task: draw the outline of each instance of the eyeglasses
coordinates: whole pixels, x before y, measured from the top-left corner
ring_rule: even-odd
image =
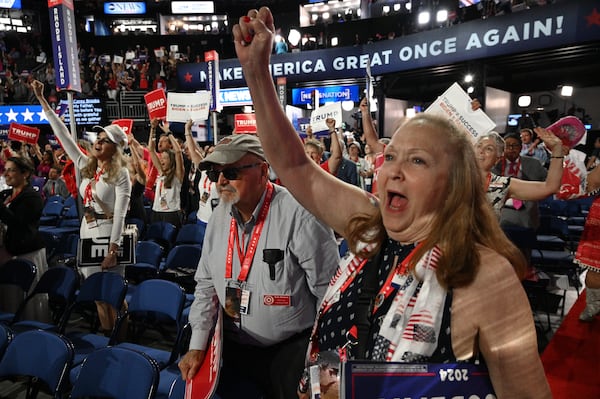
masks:
[[[258,166],[262,164],[262,162],[256,162],[258,163],[244,165],[236,167],[221,169],[222,170],[211,169],[207,170],[207,175],[210,181],[217,182],[221,173],[222,173],[225,179],[230,180],[239,180],[240,177],[239,174],[241,170],[246,169],[252,168]]]
[[[103,144],[113,143],[111,142],[113,141],[111,141],[107,138],[100,138],[96,140],[96,141],[102,145]]]

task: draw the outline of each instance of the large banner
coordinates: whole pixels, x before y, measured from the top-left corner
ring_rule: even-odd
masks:
[[[273,78],[285,76],[288,84],[302,82],[352,78],[364,78],[364,72],[369,62],[373,76],[465,61],[560,47],[600,39],[600,22],[596,16],[600,8],[597,0],[582,0],[565,2],[532,9],[525,12],[514,13],[487,19],[470,21],[450,27],[403,36],[393,40],[385,40],[363,45],[282,54],[272,60],[270,67]],[[202,89],[207,79],[207,63],[189,63],[178,65],[178,76],[181,90]],[[237,59],[220,60],[220,83],[222,87],[233,87],[245,85],[241,67]]]
[[[79,63],[77,51],[76,24],[74,10],[73,0],[48,0],[49,15],[50,21],[52,46],[56,76],[56,87],[59,91],[64,89],[79,92],[81,92],[81,85]]]

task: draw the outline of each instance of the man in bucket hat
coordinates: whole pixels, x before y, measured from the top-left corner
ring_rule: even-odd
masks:
[[[224,138],[200,164],[199,168],[206,171],[211,181],[215,182],[221,201],[214,210],[207,227],[202,256],[195,276],[197,284],[189,319],[192,326],[190,349],[179,364],[184,379],[195,375],[203,361],[210,333],[219,305],[224,309],[223,365],[217,392],[221,398],[295,398],[296,385],[304,367],[304,357],[317,307],[337,264],[339,256],[333,232],[300,206],[287,190],[269,181],[269,167],[259,140],[255,135],[238,134]]]

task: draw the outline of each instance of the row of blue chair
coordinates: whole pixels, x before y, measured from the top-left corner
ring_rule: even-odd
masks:
[[[45,323],[34,320],[19,320],[16,315],[9,326],[18,335],[36,329],[60,334],[68,339],[73,347],[73,354],[70,363],[70,382],[75,385],[84,366],[85,359],[100,349],[114,346],[144,353],[155,362],[158,370],[164,374],[159,391],[166,399],[179,378],[176,362],[187,349],[189,338],[189,325],[182,315],[187,300],[184,290],[177,283],[160,279],[152,279],[141,282],[130,297],[127,309],[123,308],[124,300],[128,286],[127,281],[116,273],[96,273],[84,280],[75,296],[73,280],[78,281],[77,272],[67,267],[56,267],[50,269],[45,273],[28,298],[52,291],[43,287],[71,287],[52,290],[65,292],[64,299],[72,297],[72,301],[66,309],[59,323]],[[106,303],[117,309],[118,319],[109,337],[99,333],[95,305],[97,301]],[[143,340],[145,333],[153,329],[160,334],[160,345],[154,347]],[[169,350],[165,349],[170,334]],[[75,322],[82,317],[85,322]],[[0,341],[0,351],[4,345]]]
[[[61,398],[70,390],[69,398],[108,397],[118,399],[147,399],[156,397],[160,378],[158,366],[154,360],[142,352],[122,347],[106,347],[90,353],[79,368],[75,383],[69,388],[67,376],[73,364],[75,349],[71,341],[61,334],[40,330],[27,331],[12,337],[9,328],[0,326],[0,333],[11,338],[0,360],[0,380],[13,379],[20,377],[28,377],[26,398],[35,398],[40,390],[46,391],[57,399]],[[172,390],[166,394],[171,394]]]

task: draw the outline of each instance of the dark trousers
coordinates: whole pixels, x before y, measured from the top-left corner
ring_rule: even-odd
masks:
[[[240,398],[251,399],[297,399],[297,387],[304,368],[304,361],[310,335],[310,329],[295,335],[278,344],[268,347],[261,347],[240,344],[224,337],[222,365],[217,392],[220,399],[236,399]]]

